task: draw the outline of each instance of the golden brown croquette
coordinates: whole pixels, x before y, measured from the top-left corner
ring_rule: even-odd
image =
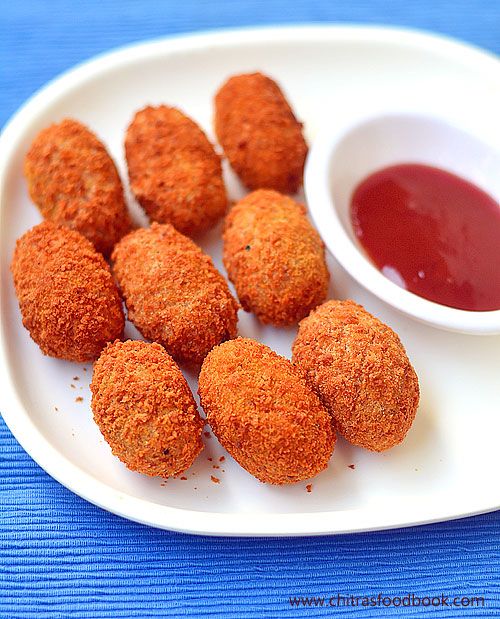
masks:
[[[91,241],[96,249],[104,254],[109,255],[115,243],[131,229],[131,223],[125,202],[122,184],[114,163],[102,143],[87,127],[72,119],[65,119],[61,123],[52,125],[40,132],[33,142],[26,156],[24,169],[28,184],[30,196],[45,218],[78,231]]]
[[[262,188],[272,189],[285,193],[295,193],[302,184],[303,171],[307,148],[302,132],[302,125],[297,121],[289,104],[276,82],[261,73],[234,75],[220,88],[215,98],[215,129],[218,140],[232,167],[245,186],[251,190]]]
[[[201,402],[213,431],[223,446],[241,466],[261,481],[276,484],[294,483],[313,477],[326,468],[334,448],[335,438],[330,416],[299,370],[286,359],[278,355],[266,346],[251,339],[237,338],[214,348],[204,360],[199,379],[199,391]]]
[[[229,278],[235,286],[241,304],[244,310],[254,312],[261,322],[281,326],[293,324],[308,315],[311,310],[326,299],[328,289],[329,275],[325,260],[324,246],[317,232],[308,221],[305,208],[290,198],[272,190],[258,190],[248,195],[235,205],[226,218],[224,233],[224,262]]]
[[[78,232],[46,220],[28,231],[17,241],[11,267],[24,325],[44,354],[77,362],[96,359],[106,343],[122,336],[124,327],[124,318],[121,301],[109,268],[101,254],[96,251],[91,243]]]
[[[151,476],[174,476],[188,469],[202,450],[201,434],[204,424],[198,413],[193,396],[183,375],[169,354],[158,344],[130,340],[125,342],[117,341],[107,346],[95,364],[91,385],[92,397],[91,405],[95,421],[112,451],[129,469]]]
[[[225,280],[214,266],[209,256],[205,255],[191,240],[175,230],[171,224],[154,224],[148,229],[140,229],[131,233],[120,241],[113,252],[114,272],[126,302],[129,318],[145,338],[161,343],[176,360],[199,365],[212,347],[236,335],[238,304],[232,296]]]
[[[132,191],[151,220],[161,223],[170,223],[183,234],[192,235],[209,229],[224,215],[227,205],[227,199],[223,181],[220,159],[204,133],[196,123],[176,108],[164,106],[145,108],[137,113],[126,133],[125,148]]]
[[[373,451],[384,451],[402,442],[413,422],[419,402],[419,388],[418,379],[399,338],[393,330],[352,301],[328,301],[319,307],[300,323],[298,335],[293,345],[293,362],[305,371],[307,378],[333,417],[335,428],[351,443]]]

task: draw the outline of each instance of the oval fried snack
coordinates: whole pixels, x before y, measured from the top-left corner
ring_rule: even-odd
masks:
[[[95,364],[91,383],[92,399],[91,405],[95,421],[112,451],[129,469],[151,476],[174,476],[189,468],[203,448],[201,435],[204,424],[198,413],[195,401],[186,381],[178,367],[168,353],[158,344],[131,340],[124,342],[117,341],[107,346]]]
[[[183,234],[191,235],[210,229],[224,214],[227,207],[227,199],[223,181],[220,159],[204,133],[196,123],[176,108],[164,106],[144,108],[136,114],[126,133],[125,148],[131,187],[136,198],[151,220],[161,223],[170,223]]]
[[[199,247],[169,224],[154,224],[148,229],[139,229],[124,237],[116,246],[112,256],[114,273],[121,289],[128,309],[128,316],[145,338],[161,343],[176,360],[199,365],[212,347],[236,335],[238,304],[232,296],[224,278],[215,268],[210,257],[203,253]]]
[[[297,322],[309,314],[312,309],[325,300],[328,289],[329,275],[325,260],[324,244],[316,231],[307,219],[305,207],[288,197],[271,190],[257,190],[244,198],[233,207],[226,218],[224,232],[224,264],[230,279],[234,284],[242,307],[247,311],[253,312],[261,322],[278,326],[286,326]]]
[[[87,127],[72,119],[65,119],[61,123],[52,125],[40,132],[33,142],[26,156],[24,168],[31,198],[45,218],[78,231],[91,241],[97,250],[105,255],[109,255],[115,243],[131,229],[131,223],[125,202],[122,184],[115,165],[102,143]]]
[[[201,402],[214,433],[223,446],[240,465],[261,481],[276,484],[294,483],[313,477],[326,468],[334,448],[335,438],[330,416],[299,370],[286,359],[278,355],[266,346],[251,339],[237,338],[214,348],[204,360],[199,379],[199,391]]]
[[[219,142],[232,167],[245,186],[251,190],[262,188],[272,189],[285,193],[295,193],[302,184],[304,164],[308,148],[302,133],[302,125],[297,120],[288,102],[276,82],[261,73],[234,75],[220,88],[215,97],[215,131]]]
[[[11,267],[17,296],[19,302],[23,323],[44,354],[77,362],[92,360],[98,357],[106,343],[122,336],[124,327],[124,318],[120,296],[114,282],[108,265],[100,253],[96,251],[91,243],[76,231],[45,221],[28,231],[17,241]]]
[[[402,442],[413,423],[419,402],[419,388],[418,379],[399,338],[393,330],[352,301],[328,301],[319,307],[300,323],[298,335],[293,345],[293,361],[305,372],[308,379],[333,417],[335,427],[350,443],[378,452],[386,450]]]

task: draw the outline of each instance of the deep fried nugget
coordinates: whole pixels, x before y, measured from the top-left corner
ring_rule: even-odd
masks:
[[[402,442],[413,422],[419,402],[419,386],[417,376],[396,333],[353,301],[328,301],[314,311],[300,323],[298,335],[293,345],[293,362],[305,371],[308,379],[333,417],[335,427],[349,442],[373,451],[384,451]]]
[[[318,234],[308,221],[304,207],[286,196],[270,190],[259,190],[250,194],[235,205],[226,218],[224,233],[224,263],[230,279],[234,284],[242,307],[247,311],[253,312],[262,322],[282,326],[293,324],[308,315],[311,310],[326,299],[328,287],[329,275],[325,260],[323,243]]]
[[[334,448],[335,438],[330,416],[299,370],[286,359],[278,355],[266,346],[251,339],[237,338],[214,348],[204,360],[199,379],[199,391],[201,402],[214,433],[221,443],[240,465],[261,481],[277,484],[293,483],[313,477],[326,468]]]
[[[297,121],[289,104],[276,82],[261,73],[232,76],[220,89],[215,98],[215,129],[218,140],[233,169],[249,189],[269,188],[285,193],[294,193],[301,187],[305,159],[308,149],[302,133],[302,125]]]
[[[26,156],[24,169],[31,197],[45,218],[78,231],[91,241],[97,250],[108,256],[117,241],[132,228],[124,198],[122,184],[114,163],[103,145],[87,127],[72,119],[65,119],[59,124],[52,125],[40,132],[33,142]]]
[[[199,126],[176,108],[161,106],[145,108],[137,113],[127,131],[125,145],[131,187],[137,199],[151,220],[161,223],[170,223],[183,234],[192,235],[209,229],[224,215],[227,205],[227,200],[219,157]]]
[[[148,229],[140,229],[131,233],[118,243],[113,253],[114,271],[126,302],[129,318],[146,338],[161,343],[176,360],[199,365],[212,347],[236,335],[238,305],[232,296],[225,280],[215,268],[209,256],[205,255],[192,241],[180,233],[171,224],[154,224]]]
[[[32,338],[39,346],[44,354],[73,361],[82,362],[95,359],[106,343],[122,336],[124,327],[124,317],[120,298],[108,265],[89,241],[76,231],[45,221],[28,231],[17,241],[11,267],[24,325],[29,331]]]
[[[193,396],[183,375],[171,357],[159,344],[130,340],[125,342],[117,341],[107,346],[95,364],[91,385],[92,397],[91,403],[94,419],[113,452],[129,469],[151,476],[174,476],[187,469],[203,449],[201,435],[204,423],[198,413]]]

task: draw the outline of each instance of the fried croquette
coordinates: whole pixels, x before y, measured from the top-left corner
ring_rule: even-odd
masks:
[[[45,218],[78,231],[91,241],[96,249],[105,255],[109,255],[115,243],[131,229],[131,223],[125,202],[122,184],[114,163],[102,143],[87,127],[72,119],[65,119],[59,124],[52,125],[40,132],[33,142],[26,156],[24,170],[28,183],[30,196]]]
[[[183,375],[169,354],[159,344],[128,340],[124,342],[117,341],[108,345],[95,364],[91,384],[92,398],[91,405],[95,421],[112,451],[129,469],[151,476],[174,476],[188,469],[202,450],[201,434],[204,424],[198,413],[194,398]]]
[[[302,184],[304,164],[308,148],[302,133],[302,124],[298,122],[288,102],[276,82],[261,73],[234,75],[220,88],[215,98],[215,131],[219,142],[232,167],[245,186],[251,190],[262,188],[272,189],[285,193],[295,193]]]
[[[278,355],[266,346],[251,339],[239,338],[214,347],[203,363],[199,379],[199,391],[201,402],[214,433],[221,443],[239,464],[259,480],[273,484],[293,483],[313,477],[326,468],[335,445],[335,435],[330,416],[299,370],[286,359]]]
[[[293,345],[293,362],[305,371],[307,378],[333,417],[335,429],[351,443],[378,452],[386,450],[402,442],[413,423],[419,401],[419,388],[418,379],[399,338],[393,330],[352,301],[328,301],[319,307],[300,323],[298,335]]]
[[[78,362],[96,359],[106,343],[122,337],[124,326],[124,317],[120,297],[107,263],[88,240],[78,232],[46,220],[28,231],[17,241],[11,267],[23,322],[32,338],[46,355]]]
[[[247,311],[253,312],[261,322],[281,326],[293,324],[308,315],[311,310],[325,300],[328,289],[329,275],[325,260],[324,246],[318,234],[308,221],[305,208],[290,198],[271,190],[257,190],[244,198],[234,206],[226,218],[224,233],[224,264],[230,280],[234,283],[241,305]]]
[[[227,207],[227,199],[223,181],[220,159],[204,133],[196,123],[173,106],[145,107],[137,113],[126,133],[125,148],[131,187],[136,198],[151,220],[161,223],[171,223],[179,231],[187,235],[192,235],[210,229],[224,214]]]
[[[214,266],[210,257],[206,255],[189,239],[176,230],[171,224],[154,224],[148,229],[139,229],[129,234],[118,243],[113,252],[114,272],[125,299],[129,318],[145,338],[161,343],[177,361],[199,365],[212,347],[236,335],[238,304],[232,296],[225,280]]]

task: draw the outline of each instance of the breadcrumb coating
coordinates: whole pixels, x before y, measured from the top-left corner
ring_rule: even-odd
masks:
[[[278,355],[263,344],[247,338],[238,338],[215,347],[204,360],[199,379],[199,391],[201,402],[213,431],[223,446],[240,465],[259,480],[273,484],[284,484],[298,482],[313,477],[326,468],[334,448],[335,436],[330,416],[299,370],[286,359]]]
[[[125,145],[131,187],[136,198],[152,221],[173,224],[176,229],[188,236],[210,229],[225,213],[227,206],[227,198],[223,181],[220,159],[204,133],[196,123],[176,108],[164,106],[154,107],[148,106],[136,114],[127,131]]]
[[[159,344],[128,340],[124,342],[117,341],[108,345],[95,364],[91,385],[92,397],[91,405],[95,421],[112,451],[129,469],[151,476],[173,476],[183,472],[190,467],[203,448],[201,435],[204,424],[198,413],[195,401],[186,381],[178,367],[168,353]]]
[[[208,352],[217,344],[236,335],[238,304],[232,296],[225,280],[214,266],[210,257],[206,255],[191,240],[175,230],[172,225],[153,223],[150,229],[138,229],[122,239],[116,246],[112,256],[114,273],[121,289],[128,309],[128,317],[146,338],[161,343],[177,361],[196,365],[201,363]]]
[[[82,124],[72,119],[65,119],[61,123],[52,125],[40,132],[33,142],[26,156],[24,169],[31,198],[45,218],[78,231],[91,241],[97,250],[107,256],[117,241],[131,229],[131,223],[125,202],[122,184],[115,165],[104,146],[92,132]]]
[[[333,417],[335,427],[350,443],[378,452],[386,450],[402,442],[413,423],[419,402],[419,386],[417,376],[396,333],[353,301],[328,301],[319,307],[300,323],[298,335],[293,345],[293,362],[304,370],[308,379]]]
[[[247,311],[253,312],[261,322],[278,326],[286,326],[297,322],[309,314],[312,309],[325,300],[328,290],[329,275],[325,260],[324,244],[306,217],[306,208],[290,198],[272,190],[257,190],[244,198],[234,206],[226,218],[224,233],[224,264],[229,277],[235,286],[241,305]]]
[[[232,167],[247,188],[251,190],[262,188],[272,189],[285,193],[295,193],[302,184],[304,164],[308,148],[302,133],[302,124],[297,121],[289,104],[277,83],[262,73],[234,75],[220,88],[215,98],[215,131],[219,142]]]
[[[32,338],[46,355],[78,362],[96,359],[106,343],[123,336],[124,318],[120,296],[114,282],[108,265],[100,253],[95,250],[92,244],[79,233],[46,220],[28,231],[17,241],[11,267],[24,326],[28,329]]]

